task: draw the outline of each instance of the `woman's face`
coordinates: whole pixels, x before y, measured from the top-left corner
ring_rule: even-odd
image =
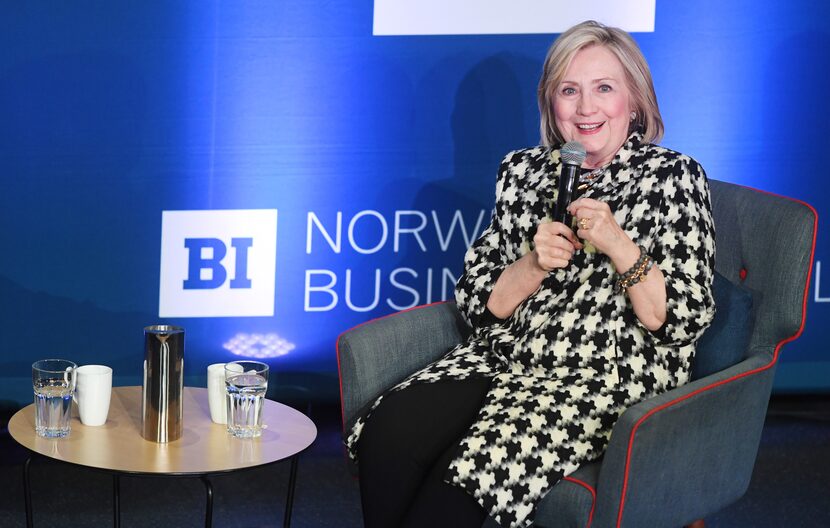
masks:
[[[587,156],[583,167],[594,168],[602,166],[610,162],[628,137],[631,109],[630,92],[625,81],[623,66],[613,53],[603,46],[598,45],[585,48],[577,52],[553,96],[553,103],[556,126],[566,141],[578,141],[586,148]]]

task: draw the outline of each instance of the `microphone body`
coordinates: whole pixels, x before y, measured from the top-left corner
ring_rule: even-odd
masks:
[[[553,216],[553,220],[564,224],[570,226],[572,218],[566,209],[575,198],[577,185],[579,180],[579,167],[575,165],[563,164],[558,186],[558,193]]]
[[[567,212],[567,208],[573,200],[577,198],[577,188],[579,181],[579,174],[581,166],[586,156],[586,152],[583,146],[578,142],[572,141],[564,144],[560,151],[561,163],[562,161],[560,177],[558,183],[558,190],[556,202],[553,213],[553,220],[560,222],[570,227],[572,220],[571,215]]]

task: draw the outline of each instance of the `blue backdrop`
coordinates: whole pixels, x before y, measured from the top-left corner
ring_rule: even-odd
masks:
[[[0,6],[0,371],[0,399],[30,400],[30,363],[43,357],[113,365],[117,383],[137,383],[141,371],[143,326],[161,321],[187,328],[186,372],[190,383],[203,383],[206,365],[243,355],[268,356],[278,387],[329,400],[337,397],[335,338],[344,329],[399,309],[450,297],[465,248],[489,221],[497,164],[506,151],[539,143],[535,88],[551,34],[372,36],[373,1],[321,1],[16,3]],[[709,176],[803,199],[822,212],[830,199],[818,158],[830,150],[830,107],[823,91],[830,80],[829,4],[810,1],[657,2],[653,33],[635,33],[652,69],[667,132],[663,144],[699,159]],[[230,280],[195,297],[197,306],[216,294],[223,317],[192,317],[159,306],[162,263],[163,211],[276,209],[276,262],[254,271],[254,254],[242,261],[232,233],[213,236],[194,218],[194,232],[175,236],[219,240],[229,253],[225,262],[211,251],[179,253],[164,262],[188,262],[174,278],[217,280],[220,267]],[[785,348],[776,383],[778,390],[825,390],[830,388],[830,362],[822,329],[830,325],[830,286],[813,274],[805,335]],[[220,300],[246,272],[273,274],[273,288],[256,293],[273,299],[271,314],[234,318],[233,311],[249,301]],[[830,258],[822,217],[815,266]],[[252,253],[263,246],[254,238]]]

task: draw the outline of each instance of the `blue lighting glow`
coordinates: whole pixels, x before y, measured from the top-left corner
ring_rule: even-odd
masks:
[[[48,350],[71,350],[76,364],[108,364],[119,376],[140,377],[141,327],[156,323],[185,326],[189,351],[185,374],[193,377],[229,357],[278,358],[283,383],[309,384],[338,375],[335,341],[344,330],[409,306],[451,299],[466,248],[489,221],[500,160],[511,150],[538,144],[537,82],[553,33],[512,33],[509,19],[497,34],[373,36],[374,8],[380,3],[436,12],[424,22],[444,25],[446,7],[464,2],[377,2],[258,0],[235,2],[185,0],[181,2],[100,2],[95,11],[43,3],[4,2],[0,16],[13,31],[0,31],[0,246],[11,257],[0,259],[0,350],[19,352],[0,354],[0,399],[32,403],[26,367]],[[830,79],[830,1],[702,0],[695,2],[662,2],[654,14],[654,31],[634,34],[650,65],[666,129],[663,145],[696,158],[710,177],[808,200],[820,213],[815,267],[824,262],[824,285],[817,271],[812,282],[804,336],[786,346],[776,375],[795,390],[830,389],[826,328],[830,318],[828,190],[820,154],[830,150],[830,107],[820,92]],[[223,241],[226,259],[191,262],[183,239],[174,244],[176,259],[162,259],[163,212],[253,211],[277,211],[277,232],[231,231],[227,222],[211,227],[201,221],[183,224],[182,238]],[[217,307],[210,316],[192,311],[167,312],[162,306],[162,275],[176,292],[206,267],[227,272],[226,280],[189,282],[200,308]],[[263,287],[259,274],[274,282],[262,310],[230,310],[240,294]],[[320,381],[315,397],[338,399],[335,383]],[[587,4],[585,16],[605,21],[609,10]],[[89,325],[95,325],[94,341],[125,344],[110,350],[90,345]],[[267,246],[271,264],[256,257]],[[532,0],[546,8],[559,2]]]

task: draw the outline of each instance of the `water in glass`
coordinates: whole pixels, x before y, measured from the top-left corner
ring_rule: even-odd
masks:
[[[256,373],[241,373],[237,375],[227,377],[226,381],[227,399],[227,423],[228,431],[236,437],[247,438],[260,436],[263,428],[262,421],[262,406],[267,387],[267,378]]]
[[[43,379],[34,385],[35,413],[35,428],[38,435],[51,438],[60,438],[68,436],[70,431],[70,417],[72,398],[72,392],[70,384],[61,380],[49,379]]]

